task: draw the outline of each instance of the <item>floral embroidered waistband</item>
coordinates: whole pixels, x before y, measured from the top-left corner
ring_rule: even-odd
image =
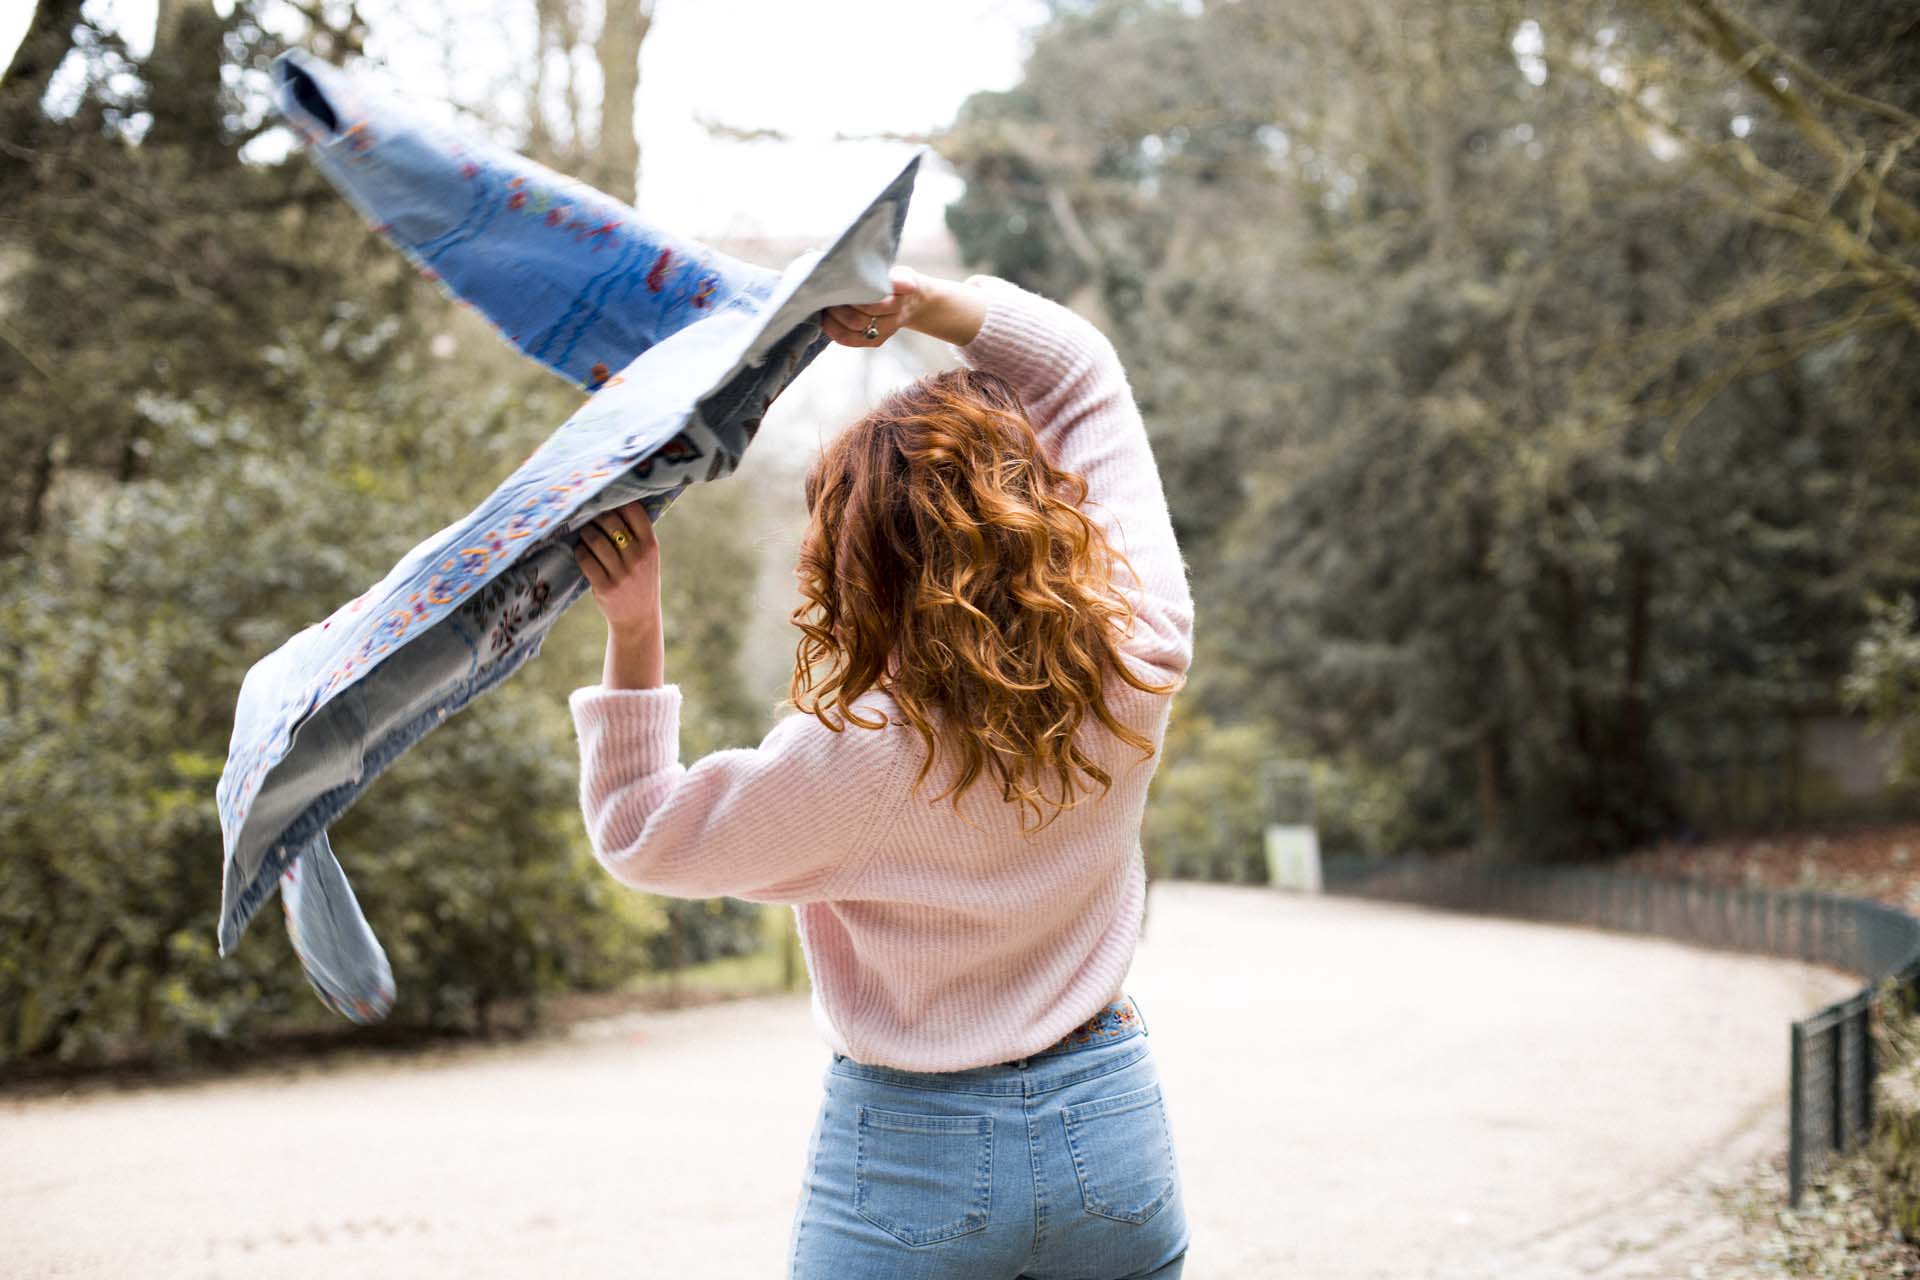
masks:
[[[1033,1056],[1041,1056],[1095,1042],[1120,1038],[1136,1030],[1145,1030],[1145,1024],[1131,998],[1124,996],[1108,1005],[1053,1044]]]

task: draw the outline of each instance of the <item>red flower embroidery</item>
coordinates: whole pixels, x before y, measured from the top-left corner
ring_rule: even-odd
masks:
[[[664,288],[665,282],[664,274],[672,256],[671,250],[662,250],[646,277],[645,284],[651,292],[659,292]]]

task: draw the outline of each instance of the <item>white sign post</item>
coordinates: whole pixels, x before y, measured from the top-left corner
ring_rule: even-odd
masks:
[[[1301,762],[1276,762],[1266,767],[1262,779],[1267,820],[1263,837],[1271,887],[1318,894],[1323,888],[1320,850],[1318,841],[1310,766]]]

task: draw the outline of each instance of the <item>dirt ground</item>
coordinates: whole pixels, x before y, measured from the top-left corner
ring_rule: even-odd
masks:
[[[1687,877],[1721,885],[1782,890],[1812,890],[1869,898],[1911,912],[1920,912],[1920,823],[1888,823],[1826,829],[1801,829],[1774,834],[1719,838],[1696,844],[1666,842],[1628,854],[1609,865],[1614,871]]]
[[[1731,1222],[1704,1210],[1706,1189],[1784,1148],[1788,1022],[1859,985],[1835,971],[1593,931],[1218,885],[1157,882],[1131,982],[1159,1058],[1193,1232],[1189,1279],[1311,1277],[1315,1280],[1703,1276]],[[780,1275],[827,1050],[813,1038],[803,995],[601,1019],[536,1043],[359,1059],[176,1086],[0,1099],[0,1275],[168,1277]]]

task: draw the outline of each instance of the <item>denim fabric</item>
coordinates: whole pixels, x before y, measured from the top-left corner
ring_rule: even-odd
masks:
[[[1174,1280],[1182,1274],[1190,1240],[1168,1107],[1143,1018],[1134,1018],[1113,1036],[1070,1037],[1032,1058],[957,1072],[922,1073],[872,1066],[835,1053],[825,1070],[823,1098],[807,1151],[807,1170],[791,1232],[789,1280]]]
[[[321,1000],[357,1022],[384,1018],[395,997],[390,967],[329,846],[327,828],[387,766],[442,721],[534,657],[556,618],[589,590],[573,556],[579,528],[606,509],[639,499],[656,520],[688,484],[729,475],[754,437],[769,403],[828,342],[817,321],[824,307],[884,296],[920,157],[916,155],[825,251],[806,254],[777,274],[655,230],[624,204],[512,154],[444,130],[363,82],[296,52],[274,63],[279,108],[308,140],[313,161],[390,241],[457,298],[483,312],[516,347],[594,394],[473,512],[420,542],[379,582],[253,665],[242,683],[226,765],[216,792],[226,853],[218,946],[224,956],[277,886],[295,949]]]

